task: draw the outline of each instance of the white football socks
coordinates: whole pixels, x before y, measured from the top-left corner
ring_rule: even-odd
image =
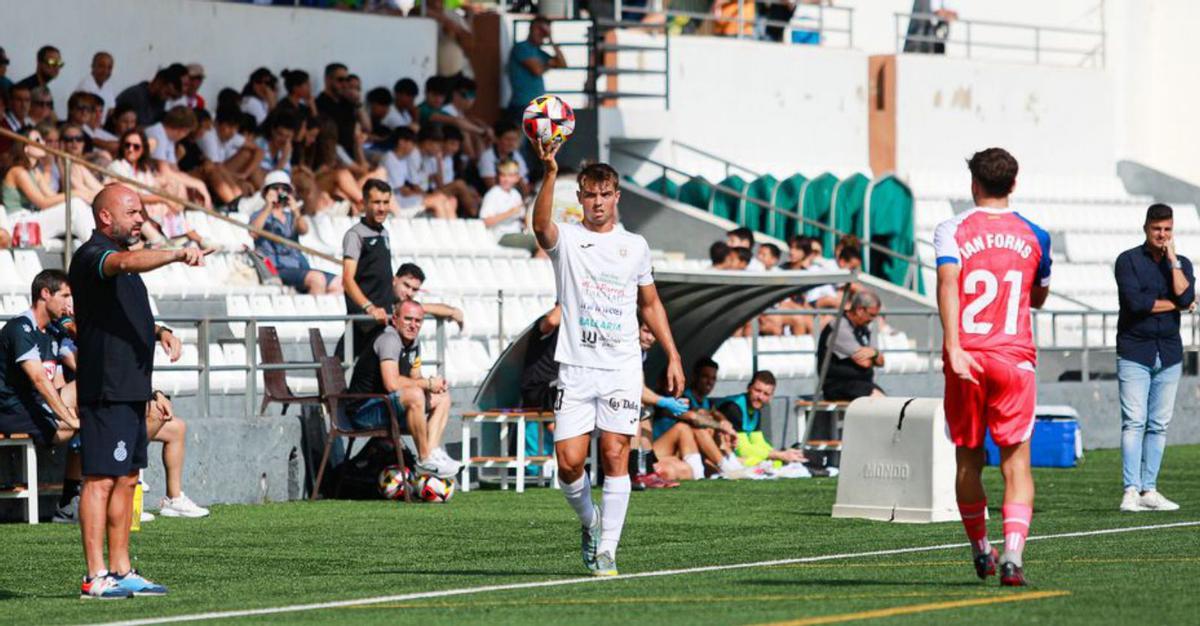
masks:
[[[705,468],[700,453],[693,453],[688,455],[684,456],[683,460],[691,469],[694,480],[703,480],[705,477]]]
[[[583,476],[573,483],[565,483],[560,475],[559,483],[563,493],[569,503],[578,515],[582,525],[591,527],[594,523],[595,510],[591,495],[591,486],[588,474],[584,472]]]
[[[602,491],[601,536],[599,552],[606,552],[615,557],[616,552],[623,528],[631,489],[631,484],[629,475],[616,477],[606,476]]]

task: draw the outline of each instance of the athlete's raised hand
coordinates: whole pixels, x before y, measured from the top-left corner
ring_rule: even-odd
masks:
[[[545,169],[545,174],[557,173],[558,169],[556,158],[557,153],[562,146],[562,142],[552,142],[548,144],[538,140],[533,142],[535,150]]]
[[[964,380],[977,384],[980,382],[975,378],[974,373],[983,371],[983,367],[967,352],[960,348],[952,348],[947,350],[947,361],[943,367],[949,367],[954,374]]]

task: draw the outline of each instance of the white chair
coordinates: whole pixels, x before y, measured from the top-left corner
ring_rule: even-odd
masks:
[[[44,269],[35,250],[18,249],[12,251],[14,263],[22,281],[27,285],[31,284],[35,276]]]
[[[22,280],[22,276],[15,263],[11,251],[7,250],[0,250],[0,292],[13,293],[17,293],[28,292],[32,281],[26,281]]]

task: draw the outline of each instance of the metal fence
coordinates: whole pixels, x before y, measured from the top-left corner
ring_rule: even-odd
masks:
[[[1106,31],[1103,20],[1103,10],[1099,10],[1101,28],[1094,30],[979,20],[957,19],[947,21],[933,13],[894,13],[894,40],[896,53],[908,51],[912,48],[919,48],[918,52],[961,55],[967,58],[979,58],[981,51],[1012,53],[1007,58],[1045,64],[1105,67]]]

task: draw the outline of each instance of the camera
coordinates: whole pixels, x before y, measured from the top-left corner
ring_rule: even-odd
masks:
[[[279,188],[277,194],[277,201],[279,205],[286,207],[289,203],[289,199],[290,191],[284,188]]]

